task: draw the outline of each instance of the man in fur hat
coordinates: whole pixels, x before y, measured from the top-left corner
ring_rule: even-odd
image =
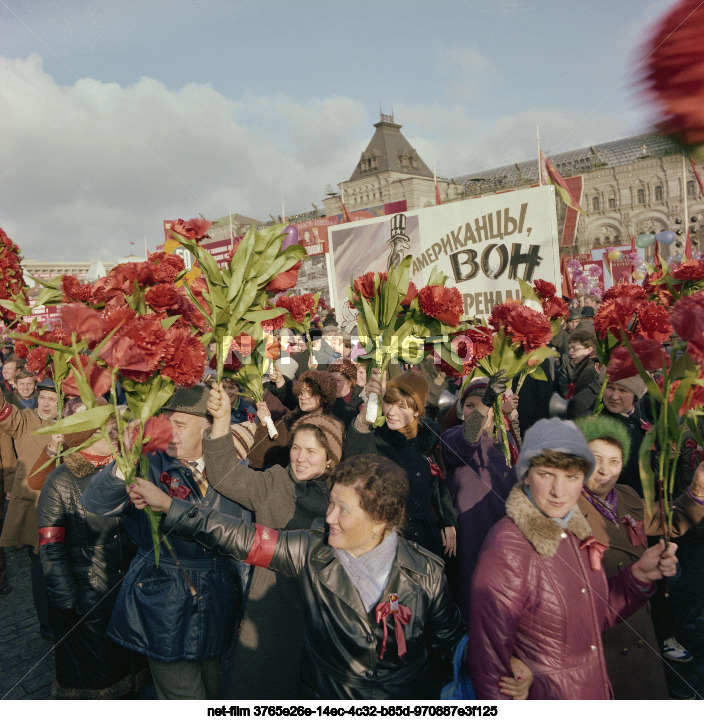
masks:
[[[157,566],[149,521],[146,515],[130,504],[126,485],[112,462],[96,475],[83,495],[82,503],[89,510],[103,516],[123,514],[127,530],[138,545],[138,552],[123,582],[108,629],[108,636],[117,643],[147,656],[159,699],[212,699],[218,696],[218,672],[220,656],[228,648],[240,614],[246,569],[238,562],[205,549],[195,542],[169,538],[183,571],[178,567],[163,545]],[[149,480],[172,496],[191,500],[231,516],[251,520],[251,514],[210,487],[203,457],[202,434],[213,422],[207,411],[208,387],[201,385],[178,389],[165,409],[173,430],[173,437],[166,451],[149,454]]]

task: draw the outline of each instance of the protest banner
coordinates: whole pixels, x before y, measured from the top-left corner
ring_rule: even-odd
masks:
[[[510,299],[521,299],[518,278],[531,282],[539,278],[559,285],[560,279],[558,239],[554,187],[544,186],[461,201],[385,217],[340,225],[328,229],[332,265],[333,289],[337,319],[348,331],[357,323],[348,303],[346,288],[352,279],[368,271],[384,271],[398,264],[407,255],[412,255],[411,280],[419,287],[426,284],[434,266],[450,277],[448,284],[457,287],[462,294],[465,314],[473,316],[487,316],[494,305]]]

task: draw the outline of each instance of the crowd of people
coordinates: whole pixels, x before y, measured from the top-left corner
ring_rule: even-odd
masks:
[[[551,344],[560,355],[542,362],[545,381],[529,377],[518,394],[501,371],[490,377],[447,378],[429,358],[411,369],[398,365],[367,375],[356,339],[338,329],[332,314],[313,334],[312,349],[287,329],[281,330],[281,356],[270,368],[263,402],[245,397],[233,378],[178,389],[164,409],[174,435],[166,451],[149,454],[149,475],[127,486],[105,437],[94,430],[53,437],[33,433],[58,419],[58,393],[49,377],[38,383],[14,354],[10,337],[3,348],[0,458],[6,511],[0,539],[0,595],[13,592],[2,547],[26,548],[30,558],[32,595],[42,636],[55,642],[55,698],[126,698],[151,682],[159,699],[437,699],[450,678],[455,648],[468,633],[466,668],[479,699],[659,699],[673,697],[663,666],[687,663],[704,650],[704,593],[700,572],[704,533],[704,469],[696,443],[688,443],[677,463],[673,542],[664,542],[661,518],[644,501],[637,455],[653,412],[645,384],[638,375],[612,382],[597,361],[593,319],[597,298],[574,305]],[[170,545],[156,557],[147,507],[164,515],[160,526]],[[385,424],[374,426],[366,420],[366,400],[373,392],[381,397]],[[510,463],[497,433],[496,400],[508,422]],[[64,403],[64,418],[83,408],[78,396]],[[263,422],[270,415],[279,434],[272,440]],[[231,650],[228,673],[221,673],[220,658]],[[603,412],[594,412],[604,379]],[[54,462],[59,447],[75,450]]]

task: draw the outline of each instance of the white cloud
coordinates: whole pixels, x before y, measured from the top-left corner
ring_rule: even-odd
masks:
[[[444,90],[447,96],[461,100],[472,100],[476,99],[481,89],[486,85],[490,68],[489,60],[473,47],[458,45],[452,45],[439,54],[437,63],[440,76],[450,80]]]
[[[350,174],[362,149],[357,142],[348,142],[367,130],[363,105],[346,98],[330,98],[305,108],[287,97],[250,98],[234,104],[207,85],[190,84],[173,92],[157,81],[146,77],[130,87],[101,83],[86,77],[69,87],[60,87],[43,70],[41,58],[35,55],[25,60],[0,59],[0,105],[3,109],[3,131],[0,140],[0,224],[30,259],[88,259],[98,256],[107,261],[129,252],[131,240],[141,245],[145,233],[151,248],[161,240],[161,219],[177,216],[217,218],[231,211],[265,219],[285,195],[288,213],[310,208],[310,201],[320,205],[325,185]]]

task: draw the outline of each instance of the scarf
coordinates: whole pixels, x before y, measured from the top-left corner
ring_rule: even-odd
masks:
[[[388,535],[377,547],[357,558],[342,549],[333,549],[335,554],[353,585],[359,593],[366,611],[370,612],[379,600],[387,584],[396,555],[398,540],[397,531],[391,531]]]
[[[572,507],[564,517],[560,518],[549,518],[537,505],[531,494],[530,489],[525,483],[522,487],[524,493],[539,512],[545,517],[554,522],[564,530],[566,530],[569,522],[575,512],[576,506]]]
[[[618,501],[617,494],[613,487],[604,500],[594,494],[585,487],[582,487],[582,494],[590,504],[596,508],[606,519],[616,524],[619,524],[617,512]]]

